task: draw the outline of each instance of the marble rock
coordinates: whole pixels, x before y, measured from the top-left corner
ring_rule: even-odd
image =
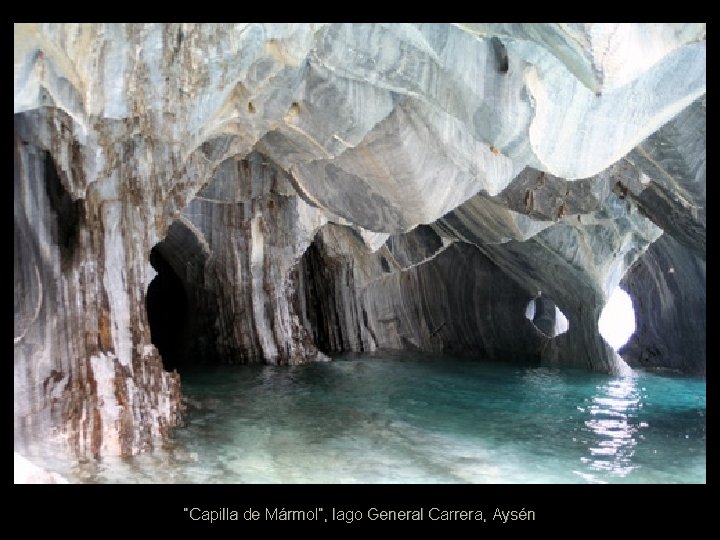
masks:
[[[399,348],[474,354],[502,359],[523,356],[543,364],[618,373],[630,368],[598,334],[597,319],[614,286],[625,282],[640,305],[637,340],[622,353],[630,364],[703,372],[705,358],[686,325],[673,323],[673,312],[696,322],[704,302],[705,219],[706,24],[621,24],[329,23],[307,24],[33,24],[14,25],[14,321],[15,449],[28,456],[55,445],[80,458],[135,454],[161,445],[182,418],[181,372],[187,364],[222,362],[289,364],[326,360],[331,352]],[[549,335],[523,315],[538,292],[568,318],[568,332]],[[670,298],[678,310],[651,311],[653,293]],[[661,284],[658,272],[671,263],[678,273]],[[682,346],[693,352],[693,361],[682,360]]]

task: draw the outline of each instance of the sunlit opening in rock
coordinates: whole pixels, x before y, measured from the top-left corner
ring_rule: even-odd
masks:
[[[531,321],[538,330],[548,337],[553,338],[568,331],[569,327],[569,322],[562,311],[548,298],[539,293],[535,298],[530,301],[526,307],[525,314],[526,318]]]
[[[553,337],[564,333],[568,331],[569,327],[569,322],[562,311],[556,306],[555,308],[556,314],[555,324]]]
[[[620,286],[615,288],[601,314],[598,324],[600,334],[611,346],[616,351],[626,344],[629,339],[635,331],[636,326],[635,319],[635,314],[631,298]]]

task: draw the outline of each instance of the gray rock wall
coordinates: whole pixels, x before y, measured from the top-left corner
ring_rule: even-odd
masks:
[[[704,376],[706,372],[706,263],[704,259],[669,235],[663,235],[625,275],[621,284],[631,297],[636,315],[636,331],[619,353],[633,367],[671,371]]]
[[[152,206],[151,184],[135,184],[135,192],[127,183],[112,201],[99,198],[96,186],[88,187],[84,198],[72,198],[73,190],[84,188],[84,151],[72,142],[72,122],[57,110],[39,114],[25,114],[15,117],[14,221],[15,335],[14,342],[15,446],[30,454],[39,451],[38,445],[67,446],[80,458],[98,457],[104,453],[129,454],[148,449],[158,442],[178,420],[180,404],[179,376],[164,371],[161,360],[151,342],[144,301],[150,269],[147,260],[153,227],[139,201]],[[53,133],[51,140],[44,137],[43,133]]]
[[[289,270],[307,248],[316,229],[327,220],[324,215],[298,197],[281,169],[260,154],[252,153],[246,159],[226,159],[215,171],[211,179],[184,210],[181,218],[173,223],[165,240],[159,244],[159,249],[181,280],[189,301],[187,313],[189,328],[185,331],[189,342],[178,348],[184,364],[198,362],[296,364],[322,358],[300,324],[291,302],[294,289]]]
[[[16,447],[55,439],[79,456],[137,453],[159,443],[180,417],[180,377],[162,368],[205,359],[241,362],[297,363],[325,358],[318,350],[370,350],[381,347],[479,351],[498,356],[505,350],[553,365],[617,372],[627,367],[598,335],[597,318],[610,292],[663,231],[705,260],[705,24],[317,24],[15,24],[14,29],[15,171],[14,175],[15,407]],[[568,316],[569,331],[547,341],[523,315],[525,306],[540,290]],[[657,288],[676,298],[702,297],[696,278]],[[159,339],[157,322],[175,290],[179,313]],[[668,318],[650,321],[642,339],[659,338]],[[637,298],[645,298],[651,289],[637,285]],[[153,340],[168,352],[161,360]]]

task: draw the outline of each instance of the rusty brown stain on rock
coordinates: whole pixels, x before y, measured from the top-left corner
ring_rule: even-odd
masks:
[[[132,411],[127,389],[126,380],[128,379],[132,380],[132,374],[130,370],[121,364],[119,360],[114,360],[115,375],[113,378],[113,382],[115,397],[120,407],[120,418],[118,424],[118,439],[120,443],[120,454],[124,456],[128,456],[132,455],[134,435],[133,418]]]
[[[123,367],[117,359],[114,359],[115,375],[113,379],[114,385],[114,393],[117,403],[122,407],[127,407],[129,404],[127,389],[125,380],[129,375],[128,371]]]
[[[628,194],[628,189],[621,181],[617,181],[612,190],[621,200],[625,199]]]
[[[62,380],[64,376],[62,372],[52,369],[49,376],[43,380],[43,392],[47,394],[48,386],[52,380],[53,383],[57,383]]]
[[[123,184],[122,193],[125,199],[129,204],[140,207],[144,204],[144,196],[140,181],[136,176],[131,176],[125,184]]]
[[[102,300],[98,312],[98,346],[100,350],[105,352],[113,350],[111,326],[109,312],[109,305],[107,297],[107,294],[103,288],[102,295]]]
[[[96,459],[100,457],[100,451],[102,444],[103,435],[102,430],[102,421],[99,409],[100,405],[98,402],[97,382],[94,376],[91,364],[86,358],[83,363],[86,369],[86,376],[87,390],[86,397],[84,401],[87,412],[84,428],[86,436],[86,440],[90,438],[90,449],[93,457]]]
[[[82,459],[90,457],[99,457],[103,439],[102,428],[102,421],[97,396],[97,384],[88,359],[80,357],[77,361],[74,372],[68,377],[68,381],[63,390],[63,405],[61,413],[61,420],[64,432],[68,435],[68,444],[75,455]]]
[[[566,212],[566,208],[564,203],[560,205],[557,212],[557,218],[558,220],[563,218]]]
[[[526,190],[526,195],[525,193],[524,201],[525,209],[528,214],[532,212],[534,208],[534,195],[532,190]]]
[[[99,411],[96,407],[93,411],[93,423],[91,439],[91,449],[93,458],[98,459],[100,456],[103,436],[102,431],[102,419]]]

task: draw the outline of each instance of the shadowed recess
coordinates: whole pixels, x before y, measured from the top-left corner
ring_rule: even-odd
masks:
[[[51,208],[55,215],[56,219],[54,230],[56,235],[57,244],[60,248],[61,260],[64,266],[71,260],[78,240],[79,228],[84,211],[83,200],[74,201],[61,182],[55,163],[50,153],[46,151],[44,161],[44,173],[45,186]]]
[[[182,281],[162,254],[156,245],[151,251],[150,258],[150,263],[158,273],[148,287],[146,305],[152,341],[160,353],[165,369],[170,371],[185,363],[187,359],[185,354],[184,339],[187,332],[188,304]]]

